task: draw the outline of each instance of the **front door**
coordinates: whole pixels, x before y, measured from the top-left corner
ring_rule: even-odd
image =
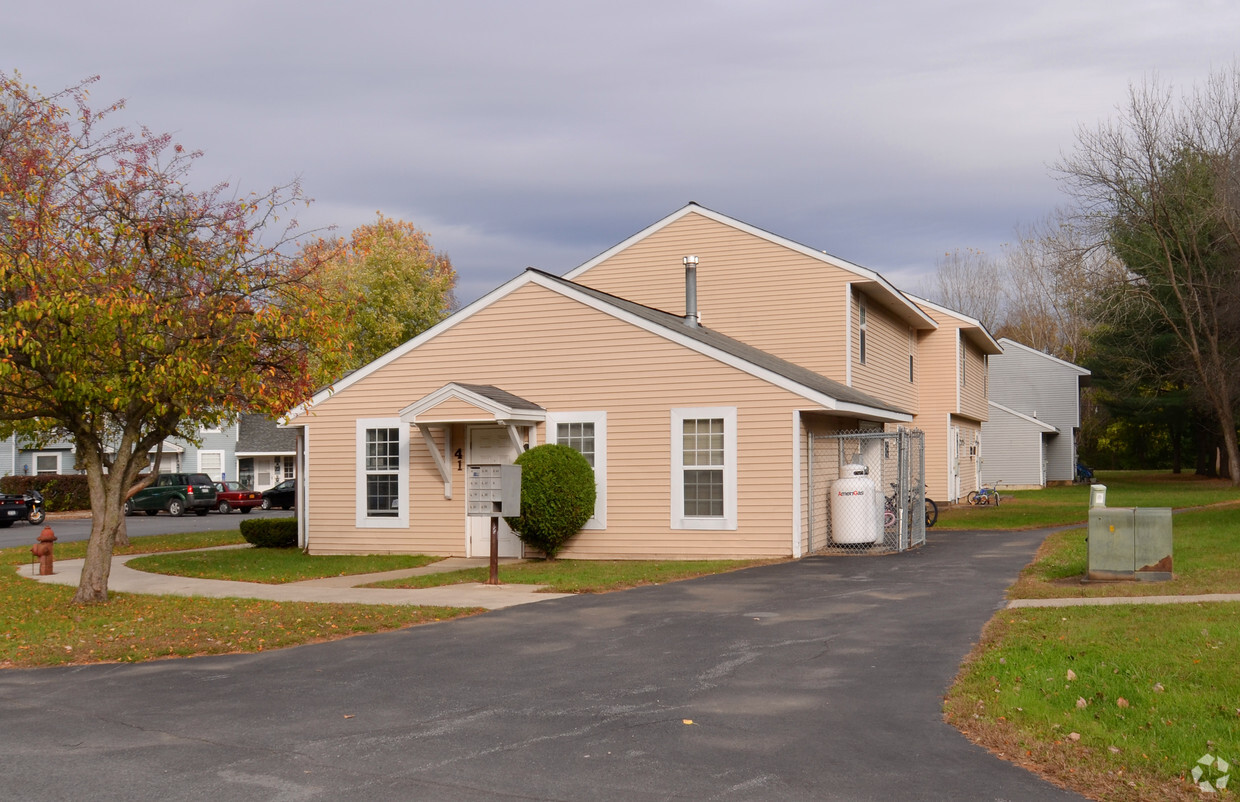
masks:
[[[960,478],[959,471],[961,438],[960,429],[954,426],[949,429],[948,445],[949,449],[948,460],[949,464],[948,491],[949,501],[954,502],[960,498]]]
[[[469,430],[467,465],[502,464],[512,464],[518,454],[505,427],[474,427]],[[490,557],[490,517],[468,516],[468,555],[472,557]],[[521,542],[501,517],[499,523],[499,545],[498,556],[503,557],[518,557],[522,555]]]

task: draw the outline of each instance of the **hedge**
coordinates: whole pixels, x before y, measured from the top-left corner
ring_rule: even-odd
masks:
[[[56,512],[89,510],[91,506],[86,474],[57,475],[45,474],[38,475],[13,475],[0,478],[0,493],[11,494],[22,494],[33,489],[39,491],[44,497],[46,512]]]
[[[506,522],[525,544],[542,551],[552,560],[571,537],[577,533],[593,514],[596,498],[596,488],[593,470],[585,458],[576,449],[560,444],[544,444],[522,453],[514,462],[522,467],[520,516],[505,518]]]
[[[246,541],[259,548],[291,548],[297,546],[297,519],[293,517],[278,518],[248,519],[240,522],[240,533]]]

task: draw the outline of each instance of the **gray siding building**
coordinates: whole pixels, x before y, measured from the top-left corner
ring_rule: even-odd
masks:
[[[1000,338],[1003,354],[991,356],[989,361],[990,419],[982,424],[982,436],[986,454],[980,473],[984,482],[999,482],[1006,486],[1042,486],[1049,482],[1073,481],[1076,462],[1076,434],[1080,424],[1080,387],[1088,382],[1090,371],[1007,338]]]

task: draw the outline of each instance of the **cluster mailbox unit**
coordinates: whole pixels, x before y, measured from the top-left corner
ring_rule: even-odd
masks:
[[[514,517],[520,515],[521,481],[521,467],[516,465],[495,465],[468,465],[466,477],[466,502],[468,515],[480,517]]]
[[[487,584],[498,585],[499,517],[517,517],[521,511],[521,466],[511,465],[488,464],[488,465],[469,465],[466,472],[466,507],[468,516],[490,518],[490,569]]]

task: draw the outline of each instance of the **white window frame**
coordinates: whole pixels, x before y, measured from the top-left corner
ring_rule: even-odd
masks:
[[[407,528],[409,524],[410,493],[409,472],[410,427],[398,417],[384,418],[356,418],[356,477],[355,494],[356,502],[355,523],[358,528]],[[366,451],[366,434],[368,429],[385,429],[398,428],[400,453],[398,463],[398,512],[396,516],[372,517],[367,514]]]
[[[62,454],[59,452],[36,452],[31,458],[32,475],[60,475],[62,464]],[[54,457],[56,468],[54,472],[49,473],[45,472],[40,472],[38,465],[40,457]]]
[[[590,423],[594,425],[594,470],[596,485],[596,499],[594,513],[582,529],[601,530],[606,528],[607,488],[607,415],[606,411],[584,411],[580,412],[548,412],[546,420],[546,443],[558,443],[558,428],[559,424]]]
[[[221,481],[221,475],[225,474],[226,470],[225,461],[225,450],[199,450],[197,453],[197,472],[204,473],[211,477],[213,481]],[[218,475],[213,475],[204,469],[203,464],[203,454],[215,454],[219,456],[219,468]]]
[[[683,530],[737,530],[737,407],[692,407],[688,408],[672,408],[671,413],[671,472],[670,476],[671,494],[671,528]],[[723,472],[724,494],[724,513],[722,517],[700,517],[684,515],[684,491],[683,424],[685,420],[722,418],[724,425],[724,461]]]

